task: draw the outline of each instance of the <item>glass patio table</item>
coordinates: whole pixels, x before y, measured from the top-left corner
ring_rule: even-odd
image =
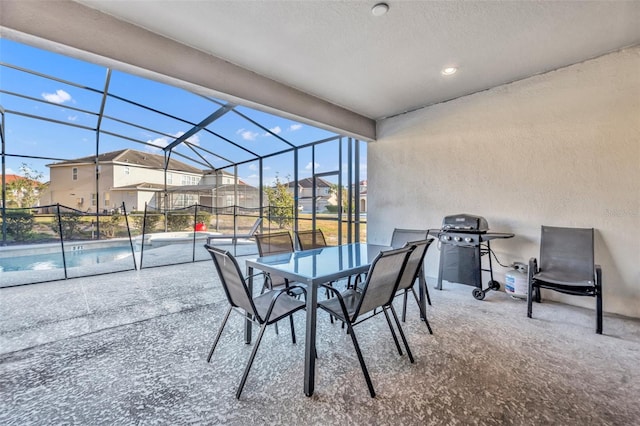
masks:
[[[291,253],[271,255],[245,261],[249,278],[249,289],[253,288],[253,274],[255,269],[285,277],[290,281],[307,285],[306,304],[305,372],[304,377],[304,391],[307,396],[311,396],[314,392],[315,372],[315,356],[317,301],[318,288],[320,284],[326,283],[362,273],[367,272],[372,261],[381,251],[391,249],[389,246],[376,245],[363,243],[354,243],[344,245],[327,247]],[[245,327],[245,341],[250,344],[251,338],[251,322],[247,321]]]

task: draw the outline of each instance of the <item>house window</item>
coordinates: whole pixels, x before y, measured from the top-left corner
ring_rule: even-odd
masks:
[[[78,179],[78,169],[79,168],[76,167],[72,168],[72,179],[73,181],[77,181]]]
[[[104,207],[109,207],[110,205],[110,193],[106,192],[105,194],[104,192]]]
[[[167,184],[172,184],[172,175],[171,173],[167,173]]]
[[[92,193],[91,196],[91,206],[96,206],[97,204],[97,193]]]
[[[125,166],[124,169],[124,173],[125,175],[129,175],[130,174],[130,170],[128,166]]]

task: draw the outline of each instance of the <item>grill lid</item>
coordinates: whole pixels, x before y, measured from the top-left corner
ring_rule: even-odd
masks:
[[[480,216],[465,214],[458,214],[456,215],[444,216],[442,223],[442,231],[475,232],[487,232],[489,228],[486,219]]]

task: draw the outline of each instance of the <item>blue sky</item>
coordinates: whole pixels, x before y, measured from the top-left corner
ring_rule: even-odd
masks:
[[[94,129],[97,125],[108,68],[0,38],[0,62],[27,69],[49,76],[53,79],[27,73],[5,66],[0,66],[0,87],[3,91],[16,93],[33,99],[27,99],[4,92],[0,93],[0,104],[7,112],[5,116],[6,154],[45,157],[41,159],[6,157],[7,174],[19,174],[20,165],[25,163],[32,169],[42,173],[48,179],[47,164],[60,160],[94,155],[96,138]],[[104,115],[101,125],[100,153],[128,148],[162,154],[162,148],[218,109],[224,101],[205,98],[175,87],[113,69],[109,84],[109,93],[116,96],[107,98]],[[271,131],[274,136],[234,112],[228,113],[206,127],[221,137],[202,131],[187,140],[194,145],[212,152],[202,154],[215,168],[252,159],[253,155],[222,140],[227,139],[258,155],[263,155],[288,149],[288,145],[277,137],[298,146],[334,136],[331,132],[244,107],[236,107],[238,111]],[[314,161],[310,149],[300,149],[299,154],[299,178],[310,177],[313,163],[317,174],[338,169],[338,141],[317,146]],[[263,160],[265,184],[270,184],[277,175],[282,179],[293,178],[293,152]],[[258,184],[258,161],[252,161],[237,168],[241,179],[254,186]],[[361,143],[361,179],[366,179],[366,143]],[[152,108],[158,112],[149,111],[116,98],[121,97]],[[181,146],[175,152],[198,158],[187,146]],[[58,122],[38,120],[12,113],[12,111],[43,117]],[[206,166],[193,163],[174,154],[174,158],[201,168]],[[346,164],[346,137],[342,152],[344,164]],[[146,129],[132,127],[121,120],[138,124]],[[137,143],[126,138],[148,143],[154,146]]]

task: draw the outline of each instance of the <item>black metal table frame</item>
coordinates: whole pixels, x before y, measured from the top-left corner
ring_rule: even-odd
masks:
[[[254,269],[279,275],[293,282],[305,284],[308,288],[306,299],[306,327],[305,350],[304,391],[308,397],[313,396],[315,381],[315,366],[316,358],[315,354],[316,338],[317,306],[317,296],[319,284],[331,282],[368,271],[371,261],[381,251],[392,247],[360,243],[355,243],[340,246],[296,252],[284,255],[275,255],[246,260],[247,273],[249,277],[249,290],[253,291],[253,273]],[[305,271],[297,270],[296,258],[311,257],[314,265],[325,256],[325,260],[332,256],[337,258],[336,251],[348,253],[363,253],[363,245],[366,250],[367,258],[358,260],[353,264],[338,262],[333,269]],[[426,291],[426,282],[424,278],[424,274],[420,274],[419,284],[420,302],[426,313],[425,295]],[[245,340],[247,344],[251,343],[251,321],[245,321]]]

